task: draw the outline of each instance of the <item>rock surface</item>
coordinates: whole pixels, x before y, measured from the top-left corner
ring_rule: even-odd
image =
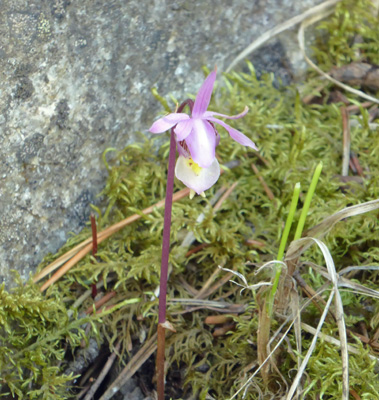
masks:
[[[101,154],[108,147],[123,148],[127,143],[136,140],[135,131],[146,131],[160,109],[149,90],[155,85],[162,96],[171,93],[180,100],[188,93],[195,93],[203,79],[202,64],[212,68],[216,63],[220,71],[227,67],[234,57],[263,32],[321,2],[321,0],[241,0],[237,2],[226,0],[195,1],[181,0],[128,1],[120,0],[83,0],[79,1],[59,0],[2,0],[0,18],[0,180],[0,280],[10,281],[9,269],[16,268],[25,280],[46,253],[56,251],[65,241],[69,232],[78,232],[90,215],[89,203],[97,203],[96,195],[102,188],[107,173],[101,161]],[[268,69],[277,72],[288,82],[294,72],[295,34],[287,33],[269,44],[251,59],[262,70]]]

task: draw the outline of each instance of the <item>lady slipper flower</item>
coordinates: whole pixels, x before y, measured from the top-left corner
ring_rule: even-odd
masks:
[[[215,156],[215,150],[219,142],[220,138],[214,124],[220,125],[226,129],[231,137],[239,143],[252,149],[257,150],[256,146],[250,139],[240,132],[219,119],[216,116],[228,119],[240,119],[249,111],[247,106],[242,113],[234,116],[230,116],[214,112],[207,111],[211,97],[216,76],[216,69],[208,75],[197,95],[190,115],[183,113],[171,113],[155,121],[151,127],[149,132],[157,134],[162,133],[173,127],[179,154],[175,169],[175,175],[180,180],[188,187],[198,194],[202,194],[206,190],[210,188],[218,180],[220,173],[220,168],[217,160]]]

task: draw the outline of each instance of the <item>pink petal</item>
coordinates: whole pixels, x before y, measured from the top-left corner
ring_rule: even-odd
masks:
[[[216,183],[220,175],[220,168],[217,159],[214,159],[211,165],[207,168],[202,168],[200,172],[196,174],[193,169],[189,166],[188,161],[185,157],[179,155],[175,168],[175,174],[177,178],[181,181],[188,187],[194,190],[198,195],[208,189]]]
[[[190,118],[188,114],[182,113],[171,113],[155,121],[149,130],[152,133],[162,133],[168,130],[177,124],[182,121],[187,120]]]
[[[195,100],[194,106],[192,112],[192,116],[196,118],[197,117],[201,117],[203,113],[207,110],[211,97],[216,76],[217,71],[216,69],[210,73],[204,82],[199,90]]]
[[[220,120],[216,118],[211,117],[206,119],[208,119],[208,120],[218,124],[224,127],[228,132],[232,139],[236,141],[242,145],[250,147],[258,151],[258,149],[254,143],[246,136],[237,130],[231,127],[227,124]]]
[[[178,141],[181,141],[185,139],[191,133],[193,126],[193,121],[190,117],[190,119],[180,122],[179,122],[175,128],[175,133]]]
[[[191,133],[186,139],[186,143],[190,152],[192,159],[201,167],[206,168],[210,166],[214,160],[215,156],[216,140],[216,135],[214,129],[208,121],[199,119],[193,119],[193,128]]]
[[[228,119],[238,119],[244,117],[247,113],[249,109],[246,105],[245,108],[240,114],[232,116],[230,116],[214,112],[208,111],[207,111],[204,113],[202,118],[207,119],[216,115],[217,116]]]

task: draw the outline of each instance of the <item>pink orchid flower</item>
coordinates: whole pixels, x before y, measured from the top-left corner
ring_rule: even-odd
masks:
[[[234,116],[230,116],[214,112],[207,111],[211,97],[216,76],[216,68],[208,76],[202,85],[196,97],[192,111],[191,116],[185,113],[171,113],[155,121],[151,127],[149,132],[157,134],[162,133],[174,127],[175,136],[178,148],[179,154],[175,169],[175,175],[180,180],[188,187],[198,194],[202,194],[206,190],[210,188],[218,180],[220,173],[220,168],[215,155],[215,151],[220,139],[214,124],[220,125],[226,129],[231,137],[239,143],[252,149],[257,150],[256,146],[250,139],[240,132],[214,116],[217,116],[228,119],[240,119],[249,111],[247,106],[242,113]]]

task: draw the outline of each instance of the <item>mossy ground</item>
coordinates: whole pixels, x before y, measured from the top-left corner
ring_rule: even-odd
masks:
[[[204,324],[206,317],[220,313],[205,302],[190,310],[171,299],[193,299],[220,265],[242,273],[250,285],[272,278],[272,270],[266,269],[256,275],[257,266],[275,259],[295,184],[300,182],[305,193],[315,167],[321,160],[324,166],[306,221],[306,229],[316,225],[326,217],[345,207],[379,198],[379,130],[369,126],[369,110],[362,107],[350,119],[359,121],[351,130],[351,151],[356,154],[365,174],[364,178],[341,182],[342,130],[341,103],[328,103],[332,85],[325,87],[316,104],[305,104],[296,86],[274,88],[272,75],[265,75],[258,82],[251,64],[248,73],[226,75],[209,108],[230,115],[238,113],[248,104],[250,111],[238,124],[238,128],[258,144],[259,155],[233,141],[223,131],[217,153],[221,165],[237,159],[238,165],[226,170],[216,185],[207,192],[207,198],[184,199],[173,204],[169,289],[168,318],[177,331],[168,341],[166,356],[169,363],[169,385],[181,370],[179,389],[167,392],[174,398],[188,397],[191,392],[200,398],[226,399],[233,395],[257,366],[257,331],[259,327],[257,296],[247,289],[241,293],[239,287],[228,281],[210,291],[206,299],[230,305],[241,305],[245,311],[232,315],[231,330],[218,337],[213,336],[214,327]],[[94,336],[111,347],[121,338],[121,355],[129,353],[155,332],[157,320],[157,301],[151,298],[159,283],[163,210],[158,209],[121,230],[99,246],[96,260],[89,256],[80,262],[44,294],[31,282],[8,293],[3,287],[0,293],[0,346],[1,393],[14,393],[15,397],[29,399],[63,399],[74,393],[67,391],[67,383],[71,378],[64,375],[68,354],[73,355],[84,337]],[[143,144],[129,146],[121,151],[109,151],[104,156],[110,173],[102,195],[106,204],[103,211],[94,207],[100,230],[154,204],[164,197],[167,166],[168,140],[145,138]],[[369,0],[347,0],[338,5],[335,14],[319,26],[323,33],[314,50],[318,64],[324,71],[359,60],[379,65],[379,39],[378,20],[369,9]],[[337,270],[354,265],[379,265],[379,236],[378,212],[374,211],[338,223],[323,240],[332,254]],[[341,360],[337,346],[320,340],[309,363],[303,385],[310,388],[304,399],[341,399]],[[296,367],[294,335],[291,330],[274,359],[277,369],[272,371],[269,383],[263,381],[259,375],[247,389],[246,399],[277,398],[284,394]],[[362,352],[358,355],[350,354],[350,387],[363,399],[379,399],[379,381],[375,364],[367,355],[373,349],[351,340]],[[342,294],[348,328],[358,333],[363,325],[369,337],[373,337],[378,328],[378,301],[344,290]],[[106,315],[79,318],[80,313],[94,302],[89,296],[76,310],[72,305],[90,284],[104,278],[107,291],[113,290],[117,293],[108,304],[117,304],[127,299],[140,299],[138,303],[127,305]],[[317,291],[326,281],[303,262],[299,267],[303,278]],[[229,187],[237,181],[238,185],[215,213],[210,202],[222,186]],[[46,257],[41,268],[89,236],[90,228],[71,238],[58,254]],[[378,288],[378,272],[366,270],[352,277],[370,288]],[[323,265],[322,254],[313,246],[301,260]],[[303,320],[313,326],[320,314],[311,304],[303,312]],[[303,86],[308,93],[321,84],[313,72]],[[253,162],[275,197],[272,201],[251,167]],[[187,232],[193,232],[196,241],[190,249],[180,246]],[[323,329],[324,333],[337,337],[335,324],[328,322]],[[361,104],[360,98],[344,92],[351,104]],[[303,333],[303,349],[308,348],[312,335]],[[283,321],[275,315],[271,323],[273,331]],[[227,274],[220,269],[211,285]],[[86,335],[83,327],[90,321],[92,327]],[[200,245],[205,245],[188,255],[187,251]],[[206,216],[201,223],[196,221],[202,212]],[[175,191],[182,188],[181,182],[176,182]],[[299,211],[305,195],[301,193]]]

